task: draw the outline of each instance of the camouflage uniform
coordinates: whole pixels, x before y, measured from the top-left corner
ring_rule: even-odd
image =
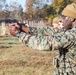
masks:
[[[71,28],[73,29],[67,31],[64,33],[65,32],[59,33],[55,33],[55,34],[51,36],[52,35],[46,36],[41,35],[43,36],[39,35],[41,36],[34,35],[30,36],[32,35],[21,32],[19,36],[19,40],[25,44],[27,46],[34,49],[43,50],[57,50],[57,54],[55,60],[54,60],[56,68],[54,72],[54,75],[76,75],[76,61],[75,63],[76,59],[76,45],[75,47],[76,43],[75,40],[76,42],[76,27]]]
[[[54,35],[56,33],[63,32],[67,31],[63,28],[59,29],[58,27],[58,29],[50,26],[46,26],[42,27],[38,27],[40,28],[33,27],[29,27],[29,34],[34,35],[40,36],[41,34],[41,36],[44,35],[44,36],[47,35]]]

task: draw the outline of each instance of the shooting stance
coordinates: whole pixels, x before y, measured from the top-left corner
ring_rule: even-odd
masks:
[[[60,32],[55,33],[51,31],[51,32],[55,34],[51,34],[51,33],[48,35],[34,35],[30,34],[31,30],[31,28],[25,27],[23,26],[21,27],[17,24],[13,25],[12,23],[10,27],[9,27],[11,35],[16,36],[18,37],[21,42],[22,42],[28,47],[39,50],[47,50],[45,51],[50,50],[50,51],[52,50],[56,50],[57,52],[57,54],[54,60],[55,69],[54,74],[55,75],[76,75],[76,4],[74,3],[67,5],[62,12],[62,15],[64,15],[63,18],[63,24],[66,30],[68,31],[64,32],[64,31],[60,33]],[[24,31],[23,33],[20,29],[20,28]],[[47,31],[50,32],[48,28],[47,27]],[[34,33],[33,30],[32,33]]]

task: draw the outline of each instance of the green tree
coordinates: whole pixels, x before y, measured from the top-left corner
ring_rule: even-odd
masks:
[[[72,0],[54,0],[52,4],[53,4],[53,7],[56,12],[57,15],[61,13],[61,12],[64,8],[65,7],[69,4],[72,3]]]

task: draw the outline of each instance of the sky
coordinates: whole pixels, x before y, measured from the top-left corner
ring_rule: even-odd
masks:
[[[6,0],[8,4],[9,3],[12,1],[15,1],[22,5],[24,11],[25,9],[25,1],[27,0]]]
[[[26,0],[6,0],[8,4],[9,3],[12,1],[15,1],[19,3],[19,5],[20,3],[23,8],[23,11],[25,11],[25,4]],[[51,4],[51,0],[46,0],[44,0],[44,3],[46,3],[46,1],[48,1],[48,4]]]

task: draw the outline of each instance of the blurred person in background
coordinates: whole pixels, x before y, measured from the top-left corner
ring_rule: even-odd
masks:
[[[63,27],[62,18],[63,17],[58,16],[53,19],[53,23],[52,24],[54,28],[59,28],[59,29]]]

